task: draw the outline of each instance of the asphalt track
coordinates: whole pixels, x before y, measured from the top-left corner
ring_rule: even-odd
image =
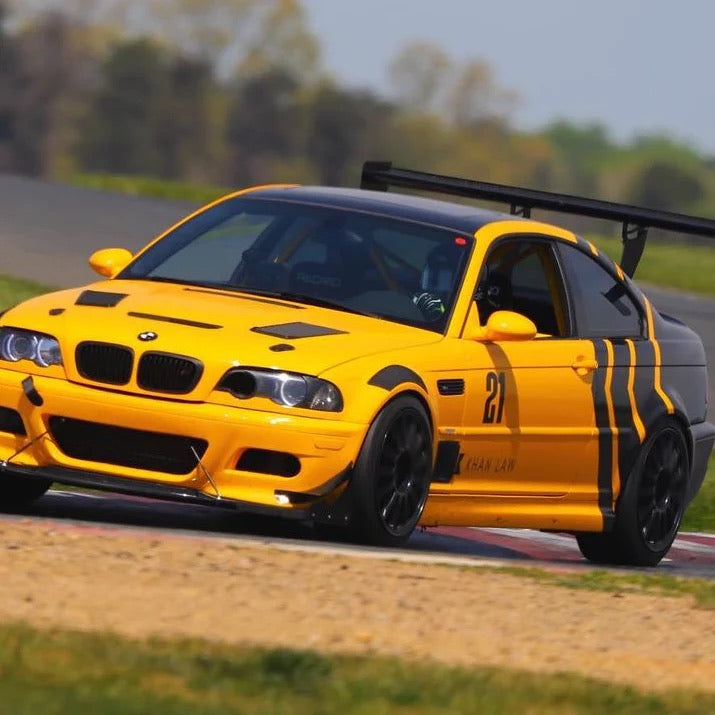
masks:
[[[168,226],[196,207],[192,204],[119,195],[0,174],[0,274],[24,277],[60,287],[79,285],[97,279],[87,265],[87,257],[100,247],[122,246],[135,251]],[[0,519],[21,517],[58,520],[68,526],[101,522],[107,529],[128,528],[157,529],[166,532],[270,541],[286,548],[317,548],[308,527],[278,521],[245,517],[219,510],[123,497],[52,491],[21,515],[0,515]],[[561,534],[547,534],[526,530],[444,528],[415,533],[406,549],[369,552],[387,557],[490,564],[548,565],[560,569],[589,568],[580,555],[572,537]],[[658,309],[683,320],[700,334],[705,344],[710,370],[710,404],[715,406],[715,300],[651,288],[645,290]],[[715,579],[715,536],[681,535],[658,571]],[[319,547],[354,550],[358,548],[342,544]]]
[[[573,537],[567,534],[538,532],[534,530],[444,527],[416,531],[404,549],[369,548],[345,543],[325,543],[316,539],[309,525],[286,520],[244,515],[228,510],[110,494],[69,492],[53,490],[29,507],[22,510],[0,515],[0,521],[17,518],[50,521],[59,528],[83,529],[100,527],[103,531],[113,532],[131,530],[187,538],[214,538],[274,544],[281,548],[297,551],[319,550],[406,561],[426,561],[450,564],[499,567],[509,566],[530,567],[537,565],[558,571],[577,572],[594,568],[581,557]],[[662,574],[715,579],[715,535],[681,534],[656,572]]]

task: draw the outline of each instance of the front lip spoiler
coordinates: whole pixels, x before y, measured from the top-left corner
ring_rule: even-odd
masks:
[[[21,465],[0,463],[0,489],[3,474],[15,475],[23,477],[48,479],[61,484],[149,498],[200,505],[268,516],[280,516],[284,518],[303,519],[308,518],[308,510],[294,507],[289,509],[278,506],[273,507],[239,500],[212,497],[198,490],[184,487],[122,477],[112,476],[101,473],[53,466],[31,467]]]

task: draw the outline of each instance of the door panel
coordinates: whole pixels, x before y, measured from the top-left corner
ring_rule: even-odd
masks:
[[[585,482],[595,486],[598,469],[598,444],[592,388],[596,353],[590,340],[538,339],[523,342],[475,343],[464,342],[467,364],[483,366],[468,371],[465,388],[466,399],[461,438],[461,456],[452,486],[457,493],[504,495],[559,496],[568,493],[574,483]]]

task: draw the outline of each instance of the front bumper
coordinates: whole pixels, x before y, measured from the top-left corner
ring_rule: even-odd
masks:
[[[195,403],[151,398],[85,386],[56,378],[33,376],[32,385],[42,400],[30,399],[22,383],[28,376],[16,371],[0,369],[0,405],[20,413],[27,434],[23,436],[0,431],[0,462],[8,460],[4,470],[12,473],[42,476],[62,483],[89,486],[114,491],[215,504],[217,499],[238,508],[251,506],[253,512],[265,506],[274,512],[302,514],[310,502],[326,495],[342,481],[358,453],[368,426],[324,417],[314,418],[286,408],[284,414],[206,403]],[[57,416],[121,428],[205,440],[209,445],[190,473],[177,474],[70,457],[61,448],[50,427],[50,418]],[[294,455],[300,462],[300,471],[291,477],[237,469],[237,463],[246,449],[279,451]]]
[[[269,506],[232,499],[213,497],[199,490],[157,482],[126,478],[54,466],[44,467],[8,466],[0,462],[0,490],[3,476],[15,478],[47,479],[63,485],[89,488],[123,494],[213,507],[268,516],[278,515],[303,520],[311,515],[308,507],[287,509],[278,505]]]

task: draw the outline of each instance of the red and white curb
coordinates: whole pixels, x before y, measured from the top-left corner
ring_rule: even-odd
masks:
[[[434,531],[445,536],[477,542],[514,552],[514,557],[537,560],[583,561],[574,537],[568,534],[543,532],[527,529],[493,528],[437,527]],[[678,536],[665,561],[694,562],[704,565],[715,565],[715,534],[693,533],[682,533]]]

